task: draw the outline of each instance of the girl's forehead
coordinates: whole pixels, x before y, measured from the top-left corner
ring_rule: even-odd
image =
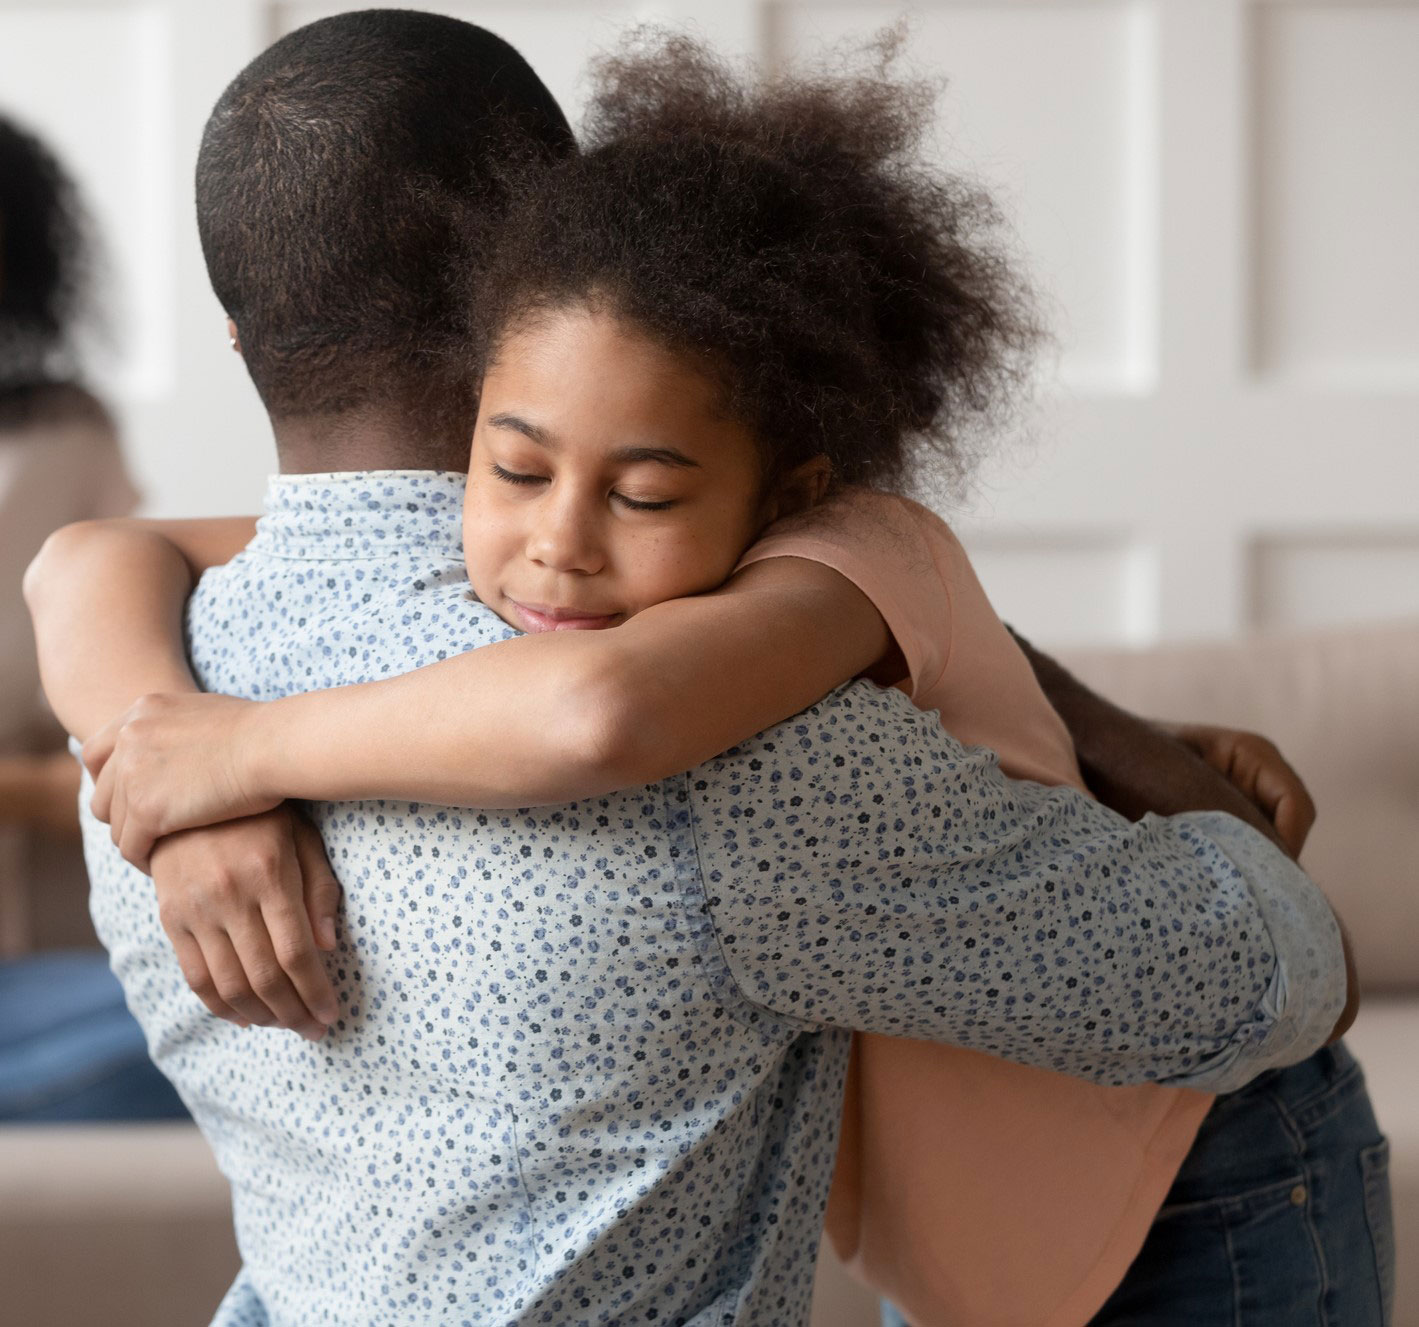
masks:
[[[683,433],[705,440],[743,431],[722,410],[721,388],[695,358],[660,342],[634,323],[611,314],[576,306],[540,318],[506,337],[483,385],[482,416],[486,426],[510,427],[539,443],[556,444],[564,432],[590,436],[625,431],[649,437]]]
[[[538,313],[536,317],[516,323],[504,336],[490,373],[504,371],[511,365],[523,365],[535,371],[562,371],[570,361],[589,363],[616,360],[649,382],[661,379],[681,385],[688,377],[710,382],[702,365],[691,355],[670,345],[639,323],[603,305],[578,301]]]

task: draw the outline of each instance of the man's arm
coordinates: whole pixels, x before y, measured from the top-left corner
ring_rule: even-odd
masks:
[[[1134,821],[1149,813],[1171,815],[1189,811],[1220,810],[1252,826],[1293,857],[1298,857],[1315,817],[1315,807],[1304,785],[1273,744],[1259,735],[1195,724],[1167,725],[1150,722],[1125,710],[1092,691],[1054,660],[1010,630],[1026,655],[1044,692],[1066,723],[1088,786],[1105,805]],[[1336,915],[1346,964],[1347,996],[1330,1039],[1337,1040],[1353,1024],[1360,1005],[1360,987],[1350,937],[1342,919]]]
[[[1008,781],[988,752],[962,747],[898,695],[857,684],[694,773],[689,794],[697,850],[715,942],[709,952],[748,1001],[778,1018],[951,1042],[1104,1083],[1160,1082],[1209,1090],[1234,1090],[1264,1069],[1297,1062],[1327,1040],[1345,1001],[1344,961],[1338,929],[1323,896],[1294,864],[1258,834],[1225,815],[1203,813],[1131,823],[1074,790]]]
[[[1132,820],[1149,812],[1166,815],[1195,810],[1221,810],[1236,817],[1286,847],[1271,820],[1243,792],[1174,735],[1104,699],[1010,628],[1012,634],[1028,659],[1045,694],[1067,726],[1089,789],[1106,805]]]

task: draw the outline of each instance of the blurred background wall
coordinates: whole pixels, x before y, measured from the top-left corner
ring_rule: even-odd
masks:
[[[910,49],[919,69],[947,77],[935,152],[988,183],[1013,220],[1059,340],[1033,413],[1001,445],[966,502],[939,492],[932,500],[961,529],[1004,616],[1049,644],[1143,642],[1419,612],[1419,27],[1416,0],[925,0],[913,7]],[[233,0],[0,0],[0,104],[45,137],[76,173],[112,259],[111,347],[95,377],[120,414],[130,459],[152,514],[208,514],[254,510],[273,454],[256,397],[227,345],[221,312],[207,286],[191,216],[191,174],[200,127],[226,80],[266,43],[297,25],[354,5]],[[721,46],[777,64],[833,39],[870,33],[906,11],[877,0],[727,0],[642,4],[589,0],[427,4],[489,27],[519,45],[576,117],[586,58],[634,20],[690,21]]]

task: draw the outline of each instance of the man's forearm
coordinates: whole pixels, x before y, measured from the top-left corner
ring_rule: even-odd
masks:
[[[1216,810],[1235,816],[1284,847],[1272,823],[1260,809],[1221,774],[1171,734],[1094,693],[1053,659],[1037,650],[1011,629],[1031,664],[1044,692],[1069,729],[1083,775],[1091,791],[1107,806],[1134,821],[1149,812],[1168,815],[1191,811]]]
[[[720,952],[744,995],[759,1007],[806,1022],[945,1041],[1105,1083],[1162,1082],[1208,1090],[1233,1090],[1263,1070],[1302,1059],[1330,1036],[1344,999],[1344,960],[1334,918],[1319,891],[1281,850],[1229,816],[1197,814],[1131,824],[1079,791],[1005,779],[988,752],[963,748],[897,694],[856,687],[839,694],[695,773],[694,839]],[[745,826],[742,805],[760,788],[779,797],[773,817]]]
[[[1270,818],[1229,780],[1171,734],[1094,693],[1053,659],[1037,650],[1011,629],[1013,635],[1027,656],[1046,695],[1062,717],[1074,741],[1081,770],[1091,790],[1105,805],[1135,821],[1150,812],[1166,815],[1205,810],[1220,810],[1250,825],[1286,851],[1290,851]],[[1336,915],[1346,966],[1347,998],[1331,1037],[1336,1040],[1354,1022],[1360,999],[1358,976],[1348,934],[1341,918]]]

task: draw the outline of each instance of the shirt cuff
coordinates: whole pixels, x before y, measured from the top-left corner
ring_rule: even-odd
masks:
[[[1301,1062],[1328,1041],[1344,1008],[1347,990],[1346,967],[1339,926],[1323,893],[1297,865],[1259,832],[1223,812],[1188,816],[1230,859],[1248,884],[1269,935],[1275,955],[1275,967],[1268,992],[1257,1010],[1249,1037],[1244,1030],[1235,1056],[1224,1056],[1226,1067],[1214,1060],[1204,1078],[1216,1076],[1208,1090],[1231,1092],[1262,1072]]]

